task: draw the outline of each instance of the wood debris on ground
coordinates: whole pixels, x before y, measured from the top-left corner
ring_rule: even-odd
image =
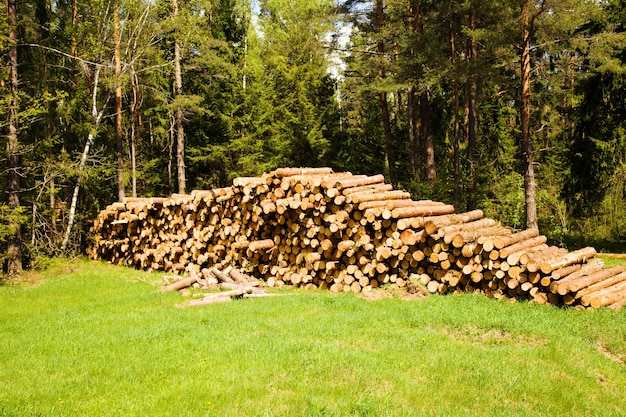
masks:
[[[189,269],[189,277],[183,277],[179,275],[169,275],[164,277],[166,284],[160,291],[166,292],[179,291],[182,295],[194,298],[182,306],[199,306],[218,303],[228,302],[238,298],[252,298],[277,296],[277,294],[267,293],[265,289],[261,287],[261,281],[242,272],[238,269],[231,266],[224,268],[219,264],[209,268],[203,268],[198,275],[193,269]],[[191,286],[199,291],[192,294],[189,289]]]

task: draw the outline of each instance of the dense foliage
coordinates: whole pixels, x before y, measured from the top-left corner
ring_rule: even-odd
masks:
[[[181,191],[180,174],[186,179],[186,190],[224,186],[235,176],[256,175],[280,166],[327,166],[356,173],[384,173],[390,182],[412,192],[415,198],[432,198],[454,203],[459,211],[478,207],[512,227],[527,227],[534,203],[541,232],[566,245],[574,237],[617,246],[626,239],[626,97],[624,93],[626,66],[626,2],[573,0],[450,0],[440,1],[418,0],[259,0],[74,0],[7,1],[7,12],[0,22],[0,45],[3,51],[2,106],[7,117],[3,130],[6,154],[1,184],[8,199],[1,208],[0,253],[7,255],[19,229],[25,264],[33,264],[40,256],[80,250],[93,215],[121,196],[159,196]],[[10,58],[17,51],[17,67]]]

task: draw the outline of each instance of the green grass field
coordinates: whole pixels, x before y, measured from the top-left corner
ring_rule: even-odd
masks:
[[[0,286],[0,416],[468,416],[626,416],[626,313],[608,310],[582,311],[522,303],[512,304],[475,295],[432,296],[422,300],[407,301],[396,298],[368,301],[351,294],[287,290],[288,296],[263,299],[248,299],[196,308],[176,308],[183,299],[179,294],[163,294],[155,289],[162,276],[80,259],[62,262],[20,284]]]

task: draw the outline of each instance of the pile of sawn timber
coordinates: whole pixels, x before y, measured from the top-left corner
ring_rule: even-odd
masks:
[[[198,272],[214,264],[233,265],[266,282],[268,286],[294,285],[310,288],[328,288],[332,291],[364,291],[387,284],[403,287],[410,280],[419,280],[431,293],[480,292],[492,297],[531,299],[536,302],[591,307],[621,308],[626,299],[626,272],[620,267],[606,269],[592,247],[571,252],[546,244],[546,238],[533,229],[516,232],[483,215],[480,210],[455,215],[453,206],[433,201],[413,201],[407,192],[393,189],[381,175],[368,176],[334,172],[329,168],[282,168],[262,176],[236,178],[230,187],[192,192],[188,195],[173,195],[167,198],[132,198],[110,205],[97,216],[92,229],[93,241],[88,251],[90,257],[149,270]]]

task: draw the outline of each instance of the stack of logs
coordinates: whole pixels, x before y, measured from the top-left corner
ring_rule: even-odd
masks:
[[[235,266],[265,281],[268,286],[294,285],[309,288],[329,288],[332,292],[347,291],[358,292],[388,284],[404,287],[408,280],[419,280],[433,293],[480,292],[492,297],[532,299],[537,302],[591,307],[608,306],[619,310],[626,300],[626,274],[621,267],[606,269],[591,247],[572,252],[546,245],[546,238],[533,229],[515,232],[484,216],[480,210],[455,215],[453,206],[428,200],[414,201],[407,192],[393,189],[381,175],[368,176],[334,172],[329,168],[282,168],[262,176],[237,178],[230,187],[192,192],[188,195],[173,195],[167,198],[134,198],[110,205],[98,215],[93,227],[94,240],[88,251],[91,257],[149,270],[184,271],[195,274],[218,263]]]

